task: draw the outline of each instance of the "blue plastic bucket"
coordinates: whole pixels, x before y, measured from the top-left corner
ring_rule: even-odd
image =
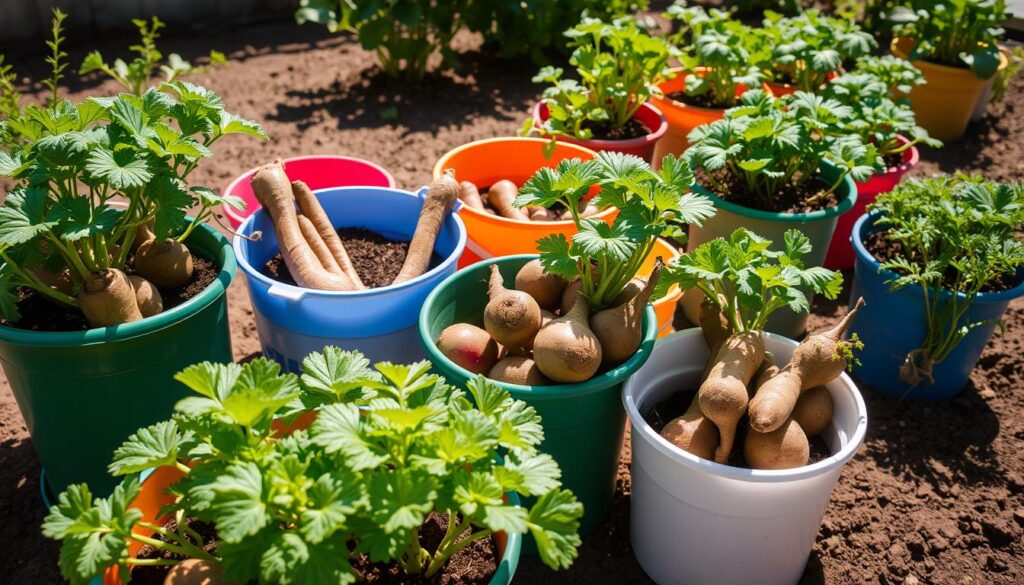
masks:
[[[442,226],[434,250],[444,260],[425,274],[402,284],[363,291],[344,292],[312,290],[279,282],[262,273],[261,268],[279,249],[270,219],[262,208],[249,217],[238,229],[245,236],[261,230],[262,238],[256,243],[236,235],[233,244],[239,266],[246,277],[263,353],[278,362],[288,371],[297,372],[305,356],[328,345],[362,352],[371,362],[384,361],[406,363],[425,358],[425,352],[419,343],[417,324],[420,307],[433,288],[456,271],[456,264],[466,245],[466,228],[456,212],[451,213]],[[417,193],[397,189],[374,187],[340,187],[314,191],[335,227],[362,227],[392,239],[408,241],[412,237],[427,189],[423,188]]]
[[[1010,302],[1024,295],[1024,270],[1017,275],[1019,284],[1010,290],[978,294],[966,312],[965,322],[990,321],[971,330],[944,360],[934,365],[932,385],[924,381],[913,387],[899,380],[900,368],[906,355],[921,345],[926,332],[923,290],[918,286],[909,286],[891,293],[887,282],[898,277],[894,272],[880,269],[880,263],[864,248],[863,239],[883,226],[875,226],[878,213],[861,215],[854,227],[851,239],[856,255],[855,274],[851,295],[851,304],[862,295],[866,302],[851,326],[850,333],[857,333],[864,342],[866,348],[858,355],[862,365],[853,367],[855,377],[877,391],[894,396],[925,400],[945,400],[956,396],[965,386],[976,363]],[[953,293],[941,290],[939,299],[948,300]]]

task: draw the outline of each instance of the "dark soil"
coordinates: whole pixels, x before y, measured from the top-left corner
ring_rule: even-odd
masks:
[[[1024,320],[1024,300],[1016,300],[1005,315],[1007,332],[991,339],[965,390],[954,400],[937,403],[902,401],[862,388],[870,419],[865,444],[845,467],[834,491],[801,583],[809,584],[1016,584],[1024,582]],[[361,49],[352,35],[330,35],[324,27],[285,22],[241,26],[225,25],[202,31],[168,30],[160,40],[160,51],[193,59],[215,48],[228,54],[231,66],[188,79],[216,90],[233,113],[260,120],[271,139],[265,142],[229,136],[216,144],[216,155],[190,175],[190,184],[221,188],[242,171],[274,159],[301,154],[343,154],[375,161],[393,173],[400,188],[414,189],[429,182],[432,165],[449,149],[473,140],[515,134],[541,91],[530,79],[537,69],[532,63],[499,61],[479,52],[479,39],[468,34],[457,37],[462,69],[433,76],[418,88],[388,82],[380,75],[373,55]],[[25,423],[7,384],[0,386],[0,534],[0,582],[30,585],[60,584],[57,543],[43,537],[39,528],[46,511],[39,502],[39,464]],[[911,176],[924,177],[940,172],[983,173],[994,181],[1020,180],[1024,175],[1024,78],[1016,79],[1003,103],[990,106],[984,119],[971,125],[966,136],[937,150],[924,148]],[[521,557],[514,582],[528,584],[638,585],[651,583],[634,558],[629,538],[630,470],[631,448],[627,432],[612,509],[604,523],[584,539],[577,560],[569,570],[553,573],[535,557]],[[228,292],[233,348],[237,359],[260,350],[245,280],[237,277]],[[89,50],[100,50],[107,58],[128,57],[123,38],[79,40],[71,36],[70,61],[79,64]],[[810,327],[816,330],[832,325],[844,314],[848,299],[831,302],[818,295],[813,303]],[[19,75],[42,80],[47,74],[41,43],[34,54],[7,54]],[[73,85],[64,91],[73,99],[119,91],[114,82],[78,81],[71,75]],[[45,92],[36,85],[29,89],[37,100]]]
[[[419,578],[410,579],[395,565],[370,564],[365,556],[353,560],[353,567],[364,576],[365,582],[370,585],[482,585],[487,584],[497,570],[500,559],[497,544],[493,537],[479,539],[451,557],[445,568],[431,580]],[[425,549],[433,551],[442,540],[448,525],[447,516],[431,513],[420,530],[420,543]]]
[[[162,585],[172,566],[138,566],[131,571],[131,585]],[[203,539],[204,544],[203,548],[206,552],[216,555],[217,547],[217,537],[215,525],[200,521],[194,518],[185,518],[185,525],[198,533]],[[142,559],[151,559],[155,558],[175,560],[184,560],[183,556],[146,545],[139,550],[137,558]],[[162,526],[165,530],[172,532],[177,531],[178,525],[175,520],[171,519]],[[155,539],[165,542],[169,541],[160,535],[155,535]]]
[[[82,331],[91,328],[81,311],[55,303],[33,289],[21,287],[18,292],[20,298],[18,306],[22,316],[18,322],[12,324],[0,319],[0,324],[26,330],[47,332]],[[160,289],[164,310],[173,308],[198,295],[216,279],[220,268],[213,262],[193,253],[194,272],[191,279],[185,286],[173,289]],[[129,275],[135,274],[133,254],[126,259],[125,273]]]
[[[650,134],[652,130],[635,118],[631,118],[625,125],[615,128],[609,128],[608,123],[596,123],[590,122],[584,123],[584,127],[591,130],[593,139],[608,140],[627,140],[635,138],[639,138]]]
[[[390,285],[400,271],[405,259],[409,246],[409,241],[393,240],[363,228],[342,228],[337,231],[359,277],[368,288],[377,288]],[[292,285],[296,284],[279,252],[266,262],[263,271],[267,276],[284,283]],[[436,266],[441,260],[435,252],[432,258],[430,267]]]
[[[803,181],[786,186],[772,198],[773,207],[768,206],[761,198],[749,191],[744,184],[725,169],[710,173],[699,167],[695,172],[696,182],[724,200],[752,209],[781,213],[808,213],[836,206],[840,203],[835,191],[828,192],[829,186],[815,179]]]
[[[889,170],[896,169],[904,164],[904,153],[900,152],[901,153],[889,153],[882,156],[886,169]]]
[[[702,94],[692,96],[683,91],[678,91],[666,95],[667,98],[687,105],[707,109],[724,109],[721,105],[717,104],[715,100],[712,92],[706,92]]]

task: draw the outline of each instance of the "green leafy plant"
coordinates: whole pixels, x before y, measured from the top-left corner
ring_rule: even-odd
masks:
[[[838,178],[815,195],[808,205],[829,197],[848,174],[858,181],[864,181],[884,166],[876,145],[864,143],[859,136],[847,133],[847,122],[854,114],[853,108],[836,100],[801,91],[778,99],[760,89],[744,92],[737,107],[727,110],[723,119],[695,128],[687,137],[692,146],[684,153],[692,169],[703,169],[709,187],[727,199],[734,190],[744,190],[758,201],[762,210],[778,211],[783,191],[816,179],[824,162],[830,162],[840,169]]]
[[[810,290],[834,300],[841,291],[843,280],[841,273],[820,267],[807,267],[802,258],[812,251],[809,238],[799,230],[792,229],[785,231],[783,244],[780,250],[771,250],[772,242],[744,228],[738,228],[727,238],[719,237],[698,246],[689,252],[674,259],[669,263],[665,275],[658,284],[659,289],[666,290],[676,283],[684,290],[697,288],[715,305],[720,308],[728,320],[734,333],[763,330],[770,315],[780,308],[788,307],[796,313],[806,313],[809,309],[809,302],[805,290]]]
[[[183,81],[162,85],[164,91],[149,89],[142,96],[126,93],[110,98],[90,98],[76,105],[63,99],[46,108],[28,104],[21,115],[6,121],[6,126],[21,138],[21,144],[8,144],[0,153],[0,175],[16,182],[0,210],[0,313],[9,323],[18,321],[18,287],[29,287],[60,305],[80,308],[83,290],[103,281],[110,269],[122,271],[140,225],[152,223],[157,240],[182,242],[219,205],[243,206],[240,199],[222,197],[207,187],[186,185],[189,174],[206,158],[213,155],[211,148],[222,136],[238,133],[267,138],[257,124],[226,112],[219,97],[209,90]],[[67,278],[68,288],[51,286],[46,276]],[[186,222],[186,212],[196,205],[199,209],[193,222]],[[127,201],[126,209],[115,206],[117,196]]]
[[[678,58],[686,71],[686,93],[690,96],[708,95],[715,107],[724,108],[733,106],[736,102],[738,86],[744,85],[749,88],[759,87],[762,75],[761,70],[754,64],[764,59],[752,56],[751,29],[740,21],[733,18],[730,13],[715,9],[708,11],[699,6],[689,7],[683,2],[677,2],[668,9],[666,16],[681,22],[682,26],[670,39],[679,52]]]
[[[175,377],[197,394],[179,401],[173,418],[138,431],[115,452],[110,473],[128,476],[108,499],[94,498],[85,484],[71,485],[48,515],[43,528],[45,535],[62,541],[61,573],[74,584],[84,584],[110,566],[120,566],[123,580],[132,566],[175,564],[178,559],[134,559],[127,549],[132,540],[184,558],[197,558],[222,564],[226,582],[276,584],[299,583],[355,583],[360,577],[349,561],[358,554],[375,563],[395,563],[408,574],[429,579],[437,575],[453,555],[475,541],[499,532],[534,535],[542,561],[554,568],[570,566],[580,542],[577,532],[582,508],[571,492],[560,487],[560,469],[551,457],[536,450],[544,435],[537,411],[481,376],[468,382],[468,395],[430,372],[429,361],[406,366],[380,362],[374,371],[362,355],[329,347],[304,359],[301,376],[280,373],[278,364],[261,358],[243,365],[204,363],[187,368]],[[169,490],[177,498],[166,510],[179,522],[177,532],[145,521],[131,503],[140,491],[138,472],[158,466],[174,466],[184,474]],[[274,419],[287,412],[310,412],[302,404],[316,404],[316,419],[309,428],[283,437],[275,432]],[[446,535],[433,551],[421,547],[419,532],[429,513],[444,514],[448,519]],[[203,551],[204,540],[182,521],[188,517],[215,524],[219,541],[215,554]],[[508,504],[502,494],[513,491],[538,498],[529,509]],[[138,527],[163,536],[164,541],[131,532]]]
[[[551,137],[552,143],[560,136],[589,140],[597,130],[606,134],[625,126],[651,95],[661,95],[656,83],[666,72],[672,49],[664,39],[651,36],[639,27],[633,18],[626,17],[607,22],[592,18],[584,18],[582,22],[565,33],[574,49],[570,62],[576,69],[579,80],[563,78],[563,68],[546,66],[533,78],[534,82],[550,84],[542,94],[550,115],[542,126],[534,128],[533,118],[527,120],[522,130],[523,135],[536,130],[542,135]]]
[[[916,7],[901,6],[894,8],[889,17],[894,24],[894,35],[908,38],[914,43],[908,56],[912,60],[923,60],[948,66],[970,68],[980,79],[988,79],[995,74],[1000,62],[997,42],[1004,32],[1000,25],[1010,17],[1004,0],[940,0],[925,8],[918,3]]]
[[[663,159],[661,170],[655,171],[640,157],[612,152],[601,152],[592,162],[573,159],[560,162],[557,168],[542,168],[524,184],[514,204],[518,207],[536,206],[547,207],[559,204],[572,211],[577,230],[571,241],[562,234],[554,234],[538,240],[540,260],[546,271],[571,280],[578,277],[582,279],[582,291],[594,312],[612,306],[614,299],[636,273],[652,250],[658,237],[667,236],[686,241],[681,227],[685,224],[700,224],[715,213],[713,206],[707,197],[688,192],[694,178],[686,162],[671,155]],[[611,226],[596,217],[580,218],[578,207],[595,185],[600,189],[592,201],[600,207],[613,206],[620,210]]]
[[[870,54],[878,46],[874,38],[850,21],[827,16],[816,9],[810,9],[790,18],[769,11],[759,34],[761,45],[770,49],[759,52],[766,57],[760,64],[770,79],[782,83],[789,83],[798,90],[816,92],[828,81],[830,75],[840,70],[845,62]]]
[[[1024,183],[1000,184],[975,176],[956,175],[904,181],[892,192],[881,196],[867,209],[880,213],[874,224],[885,230],[885,237],[898,246],[898,252],[891,258],[882,260],[881,268],[895,272],[897,276],[888,282],[892,292],[913,285],[921,288],[925,315],[925,336],[920,347],[907,354],[899,379],[911,385],[933,383],[932,372],[934,365],[944,360],[972,329],[986,322],[971,322],[965,315],[975,298],[1000,279],[1015,284],[1018,270],[1024,265],[1024,245],[1019,238],[1024,225]],[[953,295],[943,294],[939,291],[951,291]]]
[[[164,55],[156,48],[156,42],[160,35],[159,31],[166,25],[154,15],[151,20],[133,19],[132,23],[138,28],[140,42],[128,48],[137,55],[130,63],[118,58],[111,64],[106,62],[99,51],[92,51],[86,57],[80,67],[79,74],[84,75],[98,70],[116,81],[127,91],[140,96],[147,88],[155,70],[159,66],[165,82],[170,83],[186,75],[199,72],[204,68],[192,65],[176,53],[169,54],[165,65],[160,65]],[[225,65],[227,61],[223,53],[216,51],[211,51],[208,58],[211,65]]]
[[[23,116],[22,95],[17,86],[18,79],[11,64],[4,64],[5,56],[0,54],[0,148],[12,148],[22,145],[24,141],[16,128],[17,124],[11,125],[10,120],[17,120]],[[50,94],[46,103],[52,105],[58,99],[58,86],[67,65],[63,60],[67,55],[61,47],[65,39],[63,32],[63,22],[67,15],[59,9],[54,9],[51,24],[51,38],[45,43],[51,52],[46,59],[47,64],[51,66],[51,73],[49,78],[43,82]]]
[[[450,46],[452,38],[464,26],[459,16],[470,5],[463,0],[440,2],[429,0],[301,0],[300,7],[294,15],[298,23],[313,22],[326,25],[331,32],[343,30],[356,32],[363,48],[376,53],[385,74],[389,77],[418,83],[426,74],[430,57],[440,51],[444,62],[454,62],[455,55]]]
[[[896,98],[902,94],[909,94],[915,86],[923,85],[926,81],[922,72],[908,61],[891,55],[862,57],[858,62],[852,73],[859,74],[869,74],[874,76],[891,91],[890,97]]]

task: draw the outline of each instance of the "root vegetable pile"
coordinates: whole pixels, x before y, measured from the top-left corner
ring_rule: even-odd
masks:
[[[575,288],[575,298],[568,309],[561,308],[563,293],[572,289],[564,278],[548,273],[537,259],[525,264],[515,275],[515,289],[507,289],[498,265],[491,265],[488,290],[489,300],[483,312],[483,329],[472,324],[456,323],[443,330],[437,341],[439,351],[458,365],[474,373],[486,373],[491,379],[520,385],[545,385],[555,383],[576,383],[591,379],[599,370],[613,368],[626,361],[637,351],[641,343],[643,312],[659,279],[662,268],[661,259],[639,293],[624,295],[625,301],[617,306],[593,313],[580,288]]]
[[[330,219],[309,187],[302,181],[290,181],[280,160],[259,167],[250,180],[255,196],[270,217],[279,245],[281,255],[291,275],[300,287],[331,291],[354,291],[366,289]],[[431,183],[417,222],[403,265],[391,284],[400,284],[416,278],[428,270],[434,247],[441,229],[460,194],[460,186],[455,180],[453,171],[449,171]]]
[[[513,205],[518,193],[518,187],[510,180],[499,180],[482,193],[476,184],[466,181],[460,183],[461,191],[459,197],[465,205],[488,214],[521,221],[544,222],[571,221],[574,215],[562,205],[550,207],[532,206],[522,209]],[[602,210],[594,203],[582,202],[577,207],[579,217],[584,218],[598,214]]]

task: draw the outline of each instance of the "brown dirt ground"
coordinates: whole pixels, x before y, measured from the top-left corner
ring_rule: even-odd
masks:
[[[847,466],[834,493],[804,577],[805,583],[1018,583],[1024,581],[1024,457],[1024,302],[1015,302],[1008,315],[1009,333],[991,341],[967,389],[953,401],[936,404],[902,402],[865,391],[871,423],[864,447]],[[233,112],[262,121],[272,140],[263,143],[239,137],[218,145],[216,157],[194,174],[194,183],[220,188],[242,171],[278,156],[336,153],[368,158],[391,170],[401,187],[413,189],[427,182],[434,161],[446,150],[472,140],[515,133],[539,92],[531,83],[532,64],[491,61],[476,50],[476,38],[462,38],[462,69],[435,77],[417,89],[389,83],[378,75],[373,59],[347,35],[330,36],[322,28],[283,23],[219,29],[166,39],[161,48],[191,58],[214,47],[229,55],[231,66],[193,79],[218,91]],[[38,532],[44,513],[38,498],[39,465],[17,406],[4,380],[0,398],[0,581],[21,584],[59,583],[56,545]],[[970,129],[970,137],[928,154],[913,175],[963,170],[985,172],[990,178],[1006,180],[1024,178],[1024,81],[1016,82],[1005,104],[991,109],[988,117]],[[616,504],[608,521],[586,541],[572,570],[553,574],[533,558],[522,558],[517,576],[521,583],[649,583],[632,555],[628,535],[629,493],[629,442],[621,464]],[[259,349],[244,282],[240,276],[228,292],[235,354],[239,358]],[[72,62],[78,64],[88,49],[100,48],[106,56],[123,53],[125,42],[106,39],[89,46],[71,46]],[[846,303],[818,303],[813,307],[812,329],[834,322]],[[36,79],[43,77],[40,54],[11,54],[17,70]],[[72,82],[71,97],[115,92],[112,82]],[[385,119],[391,107],[398,119]]]

